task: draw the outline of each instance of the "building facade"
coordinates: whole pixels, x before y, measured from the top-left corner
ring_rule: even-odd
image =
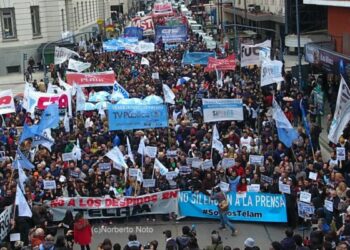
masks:
[[[101,19],[106,20],[110,17],[110,0],[8,0],[0,1],[1,36],[0,41],[0,53],[3,57],[0,61],[0,75],[5,75],[11,73],[25,72],[26,66],[26,60],[32,56],[37,64],[41,62],[40,54],[37,49],[43,44],[59,40],[66,34],[76,34],[98,30],[97,21]],[[89,34],[84,34],[83,38],[88,38]]]

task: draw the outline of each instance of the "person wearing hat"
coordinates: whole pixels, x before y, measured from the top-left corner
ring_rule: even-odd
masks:
[[[252,238],[251,237],[247,238],[244,242],[244,250],[253,250],[255,247],[255,240]]]

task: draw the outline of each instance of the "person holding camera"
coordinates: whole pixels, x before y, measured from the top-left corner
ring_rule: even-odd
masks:
[[[236,236],[238,232],[239,231],[235,229],[234,225],[230,222],[228,218],[227,213],[229,209],[229,205],[225,194],[218,186],[212,189],[211,199],[218,201],[218,207],[220,222],[221,226],[220,229],[225,229],[225,225],[227,225],[230,229],[232,232],[232,236]]]

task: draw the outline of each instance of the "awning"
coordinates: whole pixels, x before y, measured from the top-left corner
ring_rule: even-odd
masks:
[[[327,35],[321,34],[309,34],[307,35],[301,35],[300,38],[300,47],[304,47],[307,43],[317,42],[330,41],[330,39]],[[285,45],[286,47],[290,47],[297,48],[298,46],[298,39],[297,35],[287,35],[285,38]]]

